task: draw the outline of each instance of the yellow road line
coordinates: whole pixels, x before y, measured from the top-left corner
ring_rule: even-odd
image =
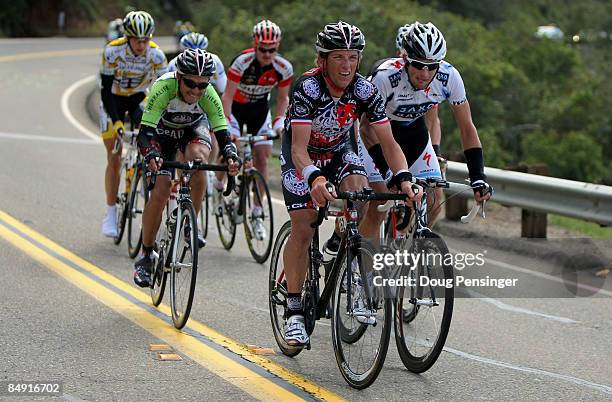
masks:
[[[84,55],[97,54],[102,55],[103,47],[101,46],[98,48],[88,48],[65,50],[52,51],[40,52],[24,53],[16,54],[12,55],[0,56],[0,62],[20,61],[22,60],[41,59],[59,57]]]
[[[0,225],[0,236],[94,297],[159,338],[172,345],[214,373],[257,398],[268,400],[296,400],[296,396],[270,380],[241,365],[214,349],[200,342],[191,336],[176,330],[166,322],[90,278],[41,249],[34,244]],[[266,370],[284,380],[301,388],[316,398],[331,401],[345,400],[342,397],[293,372],[274,362],[248,351],[247,346],[239,343],[190,318],[187,327],[205,336],[217,344],[262,367]],[[150,296],[76,255],[6,214],[0,210],[0,220],[41,244],[76,265],[143,303],[150,304]],[[171,314],[168,306],[161,304],[158,310],[167,315]]]

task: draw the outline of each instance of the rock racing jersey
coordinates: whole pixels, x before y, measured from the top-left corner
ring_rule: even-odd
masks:
[[[355,135],[354,127],[362,113],[366,114],[371,124],[381,124],[389,121],[385,113],[385,104],[383,98],[375,86],[358,73],[339,99],[334,99],[330,94],[321,71],[317,68],[307,72],[298,79],[292,93],[288,113],[288,117],[285,122],[285,141],[292,142],[291,124],[311,124],[311,134],[308,146],[308,151],[311,155],[329,155],[330,159],[334,151],[344,146],[344,143],[348,141],[347,137]]]
[[[228,79],[239,84],[233,100],[235,102],[243,104],[250,103],[265,104],[266,110],[270,92],[274,86],[285,87],[290,85],[293,74],[293,66],[285,59],[277,54],[271,64],[266,66],[261,66],[256,58],[255,50],[252,48],[245,50],[234,59],[228,69]]]

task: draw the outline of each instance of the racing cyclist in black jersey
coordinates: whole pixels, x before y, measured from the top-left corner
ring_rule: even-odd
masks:
[[[142,230],[143,244],[143,256],[135,264],[134,280],[137,285],[143,287],[150,286],[151,274],[154,262],[154,242],[161,222],[162,212],[170,195],[172,171],[160,170],[163,160],[174,160],[178,151],[183,160],[193,160],[208,161],[211,148],[211,137],[209,131],[209,126],[213,131],[229,167],[229,174],[234,176],[238,173],[239,163],[235,145],[231,142],[227,129],[227,123],[219,96],[209,83],[215,71],[215,64],[211,54],[200,49],[187,49],[179,55],[176,64],[177,72],[169,72],[158,79],[152,87],[142,120],[142,125],[138,135],[139,148],[150,171],[158,173],[155,185],[144,209]],[[203,171],[197,171],[192,174],[191,185],[191,195],[196,214],[201,206],[204,192],[205,175]]]
[[[421,191],[415,196],[412,190],[411,176],[407,169],[407,163],[399,147],[393,140],[391,129],[384,111],[384,101],[375,86],[357,72],[365,42],[363,34],[356,26],[341,21],[326,25],[323,31],[318,34],[316,43],[318,67],[307,72],[296,82],[291,98],[282,146],[281,163],[283,194],[291,221],[291,232],[284,249],[283,259],[288,291],[285,330],[285,341],[292,346],[305,346],[309,340],[304,323],[304,314],[301,297],[302,288],[307,270],[308,251],[314,232],[310,225],[316,218],[315,206],[321,206],[335,198],[326,187],[328,182],[344,191],[356,191],[368,187],[363,164],[357,154],[357,134],[355,128],[359,115],[366,114],[379,140],[394,175],[395,182],[410,199],[420,198]]]

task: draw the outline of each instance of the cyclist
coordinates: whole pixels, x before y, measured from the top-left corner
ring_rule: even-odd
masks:
[[[152,87],[142,119],[142,125],[138,135],[139,148],[150,171],[158,173],[156,183],[143,212],[143,256],[135,263],[134,282],[141,287],[149,286],[154,258],[153,249],[163,210],[170,195],[171,179],[171,171],[159,170],[164,160],[173,161],[179,149],[186,160],[196,160],[207,161],[211,147],[210,126],[223,150],[222,153],[230,169],[230,175],[236,175],[238,171],[238,159],[235,145],[231,143],[221,102],[216,92],[208,83],[216,70],[214,60],[209,53],[200,49],[187,49],[179,55],[176,63],[177,71],[167,73],[158,79]],[[192,200],[197,213],[201,205],[204,189],[204,171],[198,171],[192,175]]]
[[[399,147],[393,140],[390,126],[384,111],[384,101],[376,87],[357,72],[365,42],[362,32],[356,26],[340,21],[326,25],[323,31],[318,34],[316,43],[318,67],[307,72],[298,79],[293,90],[282,144],[281,171],[284,200],[291,219],[292,229],[285,248],[283,257],[288,291],[285,339],[289,345],[302,346],[308,343],[308,336],[305,330],[301,292],[307,270],[308,250],[314,231],[310,225],[316,218],[315,206],[321,206],[334,197],[326,187],[328,181],[344,191],[360,190],[367,186],[366,174],[357,152],[355,125],[360,114],[367,114],[373,130],[377,134],[394,174],[394,180],[411,199],[416,198],[411,189],[411,176],[407,169],[407,163]]]
[[[120,38],[124,36],[123,27],[123,21],[120,17],[109,22],[106,35],[106,39],[107,43]]]
[[[164,52],[151,39],[155,26],[151,15],[143,11],[132,11],[127,14],[123,21],[124,37],[110,42],[104,49],[101,71],[101,102],[100,115],[101,135],[106,149],[107,163],[105,174],[105,185],[107,210],[102,226],[102,232],[105,236],[112,237],[116,236],[116,206],[121,160],[121,152],[112,154],[116,136],[124,131],[124,115],[128,113],[132,126],[138,126],[142,113],[142,104],[147,90],[154,80],[167,71],[167,64]]]
[[[461,133],[461,138],[468,167],[471,186],[482,188],[474,190],[474,198],[478,202],[489,199],[493,189],[488,185],[484,170],[484,162],[482,148],[477,132],[472,120],[470,109],[462,79],[458,71],[450,64],[443,60],[446,54],[446,43],[442,34],[432,23],[422,24],[417,21],[401,37],[402,57],[390,59],[382,63],[372,75],[371,80],[386,100],[386,114],[390,120],[394,138],[402,149],[410,166],[411,173],[418,177],[441,177],[438,160],[439,148],[432,145],[432,137],[440,142],[440,129],[435,106],[448,99]],[[371,144],[367,151],[384,177],[388,172],[388,167],[375,134],[363,124],[366,142]],[[365,222],[375,222],[373,229],[377,229],[384,216],[371,207],[367,214],[372,218]],[[337,239],[329,239],[326,254],[333,255],[338,243]],[[367,171],[371,172],[372,165],[366,162]],[[440,197],[436,197],[435,211]],[[369,227],[363,231],[370,231]]]
[[[195,31],[195,28],[193,24],[189,21],[176,20],[174,28],[174,33],[176,41],[177,46],[180,50],[180,39],[187,34]]]
[[[180,39],[179,46],[180,53],[186,49],[198,49],[207,50],[209,41],[207,37],[203,34],[195,32],[192,32],[185,35]],[[227,82],[227,78],[223,64],[220,59],[216,54],[209,52],[215,64],[215,72],[210,81],[213,86],[219,95],[222,95],[225,90]],[[168,71],[176,71],[176,63],[178,55],[168,63]]]

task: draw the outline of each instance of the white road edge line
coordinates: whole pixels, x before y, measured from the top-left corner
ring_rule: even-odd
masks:
[[[8,133],[0,132],[0,138],[10,139],[25,140],[30,140],[51,142],[66,143],[89,144],[96,144],[99,143],[90,139],[74,138],[58,137],[42,136],[40,135],[26,134]]]
[[[484,363],[519,371],[549,377],[584,386],[612,395],[612,387],[600,384],[574,377],[533,368],[516,365],[483,357],[471,354],[447,347],[443,347],[445,351],[467,359],[473,360]]]
[[[61,108],[62,112],[68,121],[83,134],[92,139],[99,144],[101,141],[99,134],[93,132],[89,130],[80,123],[72,114],[70,110],[68,105],[69,99],[73,92],[81,86],[95,80],[97,76],[91,75],[75,82],[66,89],[62,95],[61,100]]]

